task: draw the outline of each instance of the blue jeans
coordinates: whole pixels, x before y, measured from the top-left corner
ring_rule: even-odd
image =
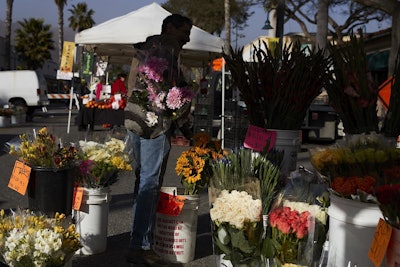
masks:
[[[156,215],[156,211],[159,194],[166,163],[169,153],[171,147],[167,136],[163,134],[153,139],[146,139],[139,136],[133,132],[129,131],[129,134],[133,142],[134,169],[136,177],[134,193],[133,210],[133,222],[131,232],[130,247],[134,249],[143,249],[147,250],[151,248],[153,236],[153,229]]]

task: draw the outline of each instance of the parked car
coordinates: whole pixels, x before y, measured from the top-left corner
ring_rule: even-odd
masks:
[[[0,105],[11,104],[15,106],[21,107],[26,111],[27,119],[30,120],[36,108],[41,107],[44,109],[49,105],[49,100],[47,94],[47,86],[45,78],[40,72],[31,70],[13,70],[11,71],[0,71]]]

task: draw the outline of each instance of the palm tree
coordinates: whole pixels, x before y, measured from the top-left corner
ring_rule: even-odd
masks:
[[[28,70],[29,69],[35,70],[42,67],[46,60],[51,59],[51,55],[50,50],[54,50],[54,46],[53,35],[51,31],[51,24],[44,24],[44,20],[40,19],[30,18],[29,20],[25,19],[22,22],[18,20],[18,24],[22,27],[16,30],[15,45],[15,49],[19,58],[25,62]]]
[[[11,34],[12,16],[13,0],[7,0],[7,4],[5,26],[6,30],[5,35],[5,69],[10,69],[11,67]]]
[[[64,6],[67,4],[67,0],[54,0],[57,6],[58,10],[58,28],[59,36],[58,40],[59,58],[59,64],[61,64],[62,53],[63,47],[64,38],[63,37],[64,15],[63,17]]]
[[[86,29],[91,28],[95,23],[92,17],[94,13],[95,12],[91,9],[88,10],[87,5],[86,3],[78,3],[76,6],[72,4],[72,9],[67,10],[70,11],[71,15],[68,19],[69,23],[69,27],[75,31],[75,32],[79,32]]]

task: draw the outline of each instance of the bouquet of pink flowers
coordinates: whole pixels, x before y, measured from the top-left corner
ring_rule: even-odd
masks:
[[[269,223],[272,231],[271,238],[275,253],[275,259],[279,261],[281,264],[286,263],[297,263],[301,245],[300,241],[307,240],[308,228],[310,213],[309,211],[300,212],[289,207],[280,207],[271,211],[269,215]]]
[[[184,111],[195,95],[192,89],[187,86],[177,86],[175,81],[168,81],[168,61],[164,58],[153,56],[149,56],[144,63],[139,65],[138,70],[138,83],[142,89],[136,90],[133,92],[131,100],[135,103],[143,107],[147,112],[146,116],[150,126],[154,126],[157,122],[158,116],[160,115],[175,119]]]

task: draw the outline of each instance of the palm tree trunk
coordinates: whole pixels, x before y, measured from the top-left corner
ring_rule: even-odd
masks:
[[[7,0],[7,5],[5,25],[6,29],[5,36],[5,68],[6,70],[10,70],[11,68],[11,34],[12,16],[13,0]]]
[[[230,4],[229,0],[225,0],[224,4],[225,14],[225,32],[226,36],[225,37],[224,52],[229,55],[230,53],[231,34],[230,17]]]

